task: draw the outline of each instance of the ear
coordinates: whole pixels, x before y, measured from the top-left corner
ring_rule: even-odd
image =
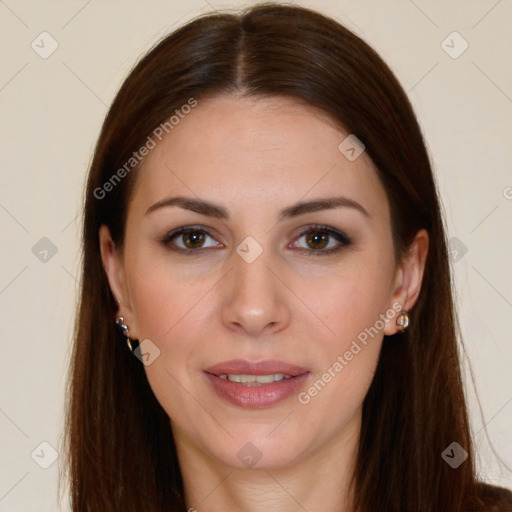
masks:
[[[111,291],[118,304],[117,316],[122,316],[124,319],[124,323],[128,326],[130,338],[137,339],[134,317],[128,292],[125,275],[123,258],[112,239],[108,226],[102,225],[99,231],[99,237],[101,256],[103,264],[109,283]]]
[[[428,233],[425,229],[421,229],[417,233],[413,241],[401,261],[396,273],[392,298],[393,309],[396,311],[396,305],[398,302],[401,306],[399,311],[397,311],[397,317],[401,310],[411,311],[419,296],[429,247],[429,237]],[[384,334],[389,335],[393,335],[399,330],[395,320],[387,323],[384,329]]]

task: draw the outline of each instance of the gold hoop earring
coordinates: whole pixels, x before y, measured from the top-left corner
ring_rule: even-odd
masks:
[[[406,310],[402,310],[397,319],[396,322],[401,333],[402,332],[403,332],[408,328],[409,324],[409,316],[407,311]]]

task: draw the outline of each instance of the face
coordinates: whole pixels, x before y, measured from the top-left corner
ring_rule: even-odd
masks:
[[[106,226],[100,230],[103,261],[131,338],[142,341],[148,364],[144,368],[155,395],[169,416],[179,452],[196,451],[223,465],[242,468],[258,457],[258,467],[285,467],[338,448],[358,434],[363,401],[376,368],[383,335],[397,333],[396,317],[402,308],[410,308],[418,295],[425,252],[425,236],[408,259],[395,261],[387,197],[371,161],[364,152],[353,161],[337,148],[349,134],[321,114],[291,99],[222,97],[200,99],[197,106],[150,152],[139,172],[128,210],[123,250],[114,248]],[[330,209],[321,201],[332,200]],[[187,198],[189,203],[170,198]]]

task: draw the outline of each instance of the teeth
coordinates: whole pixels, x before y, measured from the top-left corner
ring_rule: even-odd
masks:
[[[261,385],[279,381],[286,379],[291,378],[291,376],[283,374],[256,375],[230,374],[222,374],[218,376],[222,379],[247,385]]]

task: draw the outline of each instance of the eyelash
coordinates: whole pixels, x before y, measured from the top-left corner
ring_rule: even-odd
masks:
[[[321,232],[336,239],[341,244],[338,247],[324,250],[307,249],[299,248],[298,250],[305,253],[309,256],[328,256],[339,252],[344,248],[351,245],[352,241],[345,233],[323,225],[313,225],[298,235],[297,240],[307,234]],[[172,240],[180,235],[187,233],[201,233],[208,236],[211,236],[209,232],[201,227],[191,226],[184,226],[173,231],[167,234],[161,239],[161,243],[170,250],[188,255],[192,255],[206,250],[209,248],[189,249],[185,249],[178,247],[173,247],[169,244]]]

